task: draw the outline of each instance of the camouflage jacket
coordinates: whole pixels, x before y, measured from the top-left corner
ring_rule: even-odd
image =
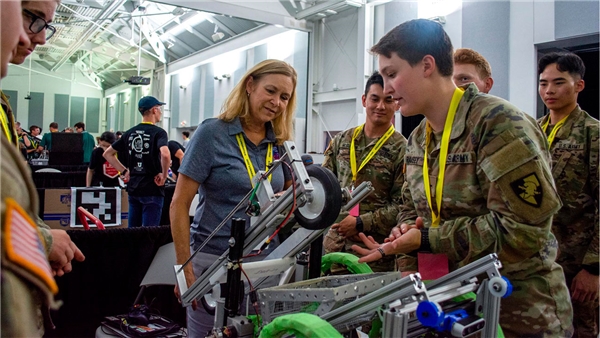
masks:
[[[1,250],[2,282],[2,294],[0,298],[2,302],[2,336],[26,336],[31,337],[43,335],[43,319],[39,308],[42,304],[49,308],[57,308],[53,295],[58,291],[44,248],[43,238],[38,224],[36,224],[39,204],[36,188],[32,180],[30,170],[15,146],[2,132],[0,136],[0,149],[2,156],[0,167],[1,223],[0,227],[2,240]]]
[[[597,268],[599,263],[599,219],[598,214],[599,192],[599,121],[593,118],[577,106],[566,120],[564,125],[557,132],[551,148],[551,158],[552,172],[559,195],[563,203],[563,207],[553,217],[552,229],[558,241],[560,250],[557,262],[561,264],[567,274],[573,276],[581,270],[581,266],[585,265]],[[549,114],[538,121],[541,126],[548,120]],[[547,128],[546,133],[551,132],[552,128]]]
[[[401,198],[401,191],[404,180],[403,169],[406,140],[402,134],[396,131],[390,137],[374,156],[357,174],[357,181],[353,184],[357,186],[365,181],[371,181],[374,191],[361,202],[359,208],[360,217],[363,223],[365,234],[371,235],[379,241],[388,236],[391,230],[396,224],[396,219]],[[350,162],[350,149],[353,133],[355,128],[351,128],[335,136],[325,152],[325,158],[322,165],[333,172],[337,177],[342,188],[351,188],[353,183]],[[357,137],[355,141],[355,146],[358,168],[374,146],[379,138],[372,140],[368,144],[363,130]],[[337,221],[341,221],[348,213],[343,213]]]
[[[406,154],[406,182],[403,188],[403,198],[397,223],[414,223],[417,217],[422,217],[428,229],[432,253],[446,253],[451,272],[490,253],[497,253],[503,265],[501,273],[510,279],[515,290],[512,296],[502,300],[501,326],[509,336],[537,335],[544,331],[554,336],[564,335],[571,326],[572,311],[562,269],[554,262],[557,252],[557,241],[550,231],[552,216],[561,206],[551,176],[548,159],[547,142],[536,121],[503,99],[480,93],[473,83],[467,87],[458,107],[452,129],[448,152],[439,228],[431,228],[431,212],[423,186],[423,168],[426,134],[426,119],[409,136]],[[435,204],[435,187],[439,165],[439,142],[432,147],[428,156],[432,199]],[[416,270],[416,257],[405,256],[398,261],[398,268],[403,271]]]
[[[15,147],[19,148],[18,141],[18,137],[15,128],[15,121],[13,112],[9,102],[9,98],[3,93],[5,92],[0,91],[0,103],[5,112],[7,116],[9,125],[9,129],[11,133],[11,140]],[[42,220],[37,213],[29,216],[33,217],[38,226],[44,242],[46,252],[49,256],[52,246],[53,242],[53,238],[50,232],[50,227],[46,224]],[[37,193],[31,197],[38,199]],[[4,135],[4,130],[2,132]]]

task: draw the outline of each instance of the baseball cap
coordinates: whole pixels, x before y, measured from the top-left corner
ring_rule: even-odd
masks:
[[[158,101],[155,97],[151,96],[145,96],[140,99],[138,104],[138,108],[140,112],[144,112],[158,105],[165,105],[166,103]]]

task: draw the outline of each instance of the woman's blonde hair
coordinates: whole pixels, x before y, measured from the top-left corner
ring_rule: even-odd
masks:
[[[234,88],[225,101],[221,109],[221,112],[218,118],[227,122],[232,121],[236,116],[242,120],[248,116],[250,112],[249,102],[246,87],[248,80],[252,77],[253,81],[259,81],[262,77],[272,74],[279,74],[287,76],[291,78],[293,85],[293,89],[285,111],[274,119],[272,123],[275,135],[277,140],[277,144],[281,144],[287,140],[291,140],[293,136],[293,125],[296,102],[296,94],[297,74],[294,68],[284,61],[269,59],[259,63],[247,72]]]

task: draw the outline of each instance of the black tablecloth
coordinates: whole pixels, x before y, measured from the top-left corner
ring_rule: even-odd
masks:
[[[87,165],[64,165],[44,166],[30,165],[33,181],[37,188],[62,188],[81,187],[85,187],[86,181]],[[61,172],[37,172],[43,169],[55,169]]]
[[[81,231],[79,230],[68,231],[73,241],[82,251],[86,257],[84,262],[74,262],[72,272],[56,279],[60,290],[58,296],[64,303],[58,311],[52,313],[52,318],[57,329],[51,331],[47,330],[45,337],[93,337],[96,329],[105,316],[128,313],[140,289],[139,285],[158,249],[163,245],[172,241],[170,227],[159,227]],[[173,293],[173,286],[157,286],[149,286],[144,293],[145,302],[162,315],[175,321],[185,327],[185,310],[178,303]],[[165,269],[174,269],[167,265]]]
[[[75,172],[62,172],[58,173],[54,172],[33,172],[32,176],[34,183],[37,188],[61,188],[82,187],[86,187],[86,171],[79,171]]]

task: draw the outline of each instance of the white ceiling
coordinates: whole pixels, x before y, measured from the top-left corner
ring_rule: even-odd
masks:
[[[43,46],[38,46],[33,56],[33,60],[52,72],[57,70],[66,63],[72,63],[87,77],[101,89],[108,89],[118,85],[128,78],[177,60],[267,24],[279,25],[290,28],[306,30],[310,28],[310,21],[337,14],[341,10],[362,5],[360,0],[337,0],[315,1],[294,0],[240,1],[213,1],[167,0],[162,2],[127,0],[63,0],[57,9],[54,22],[58,32]]]

